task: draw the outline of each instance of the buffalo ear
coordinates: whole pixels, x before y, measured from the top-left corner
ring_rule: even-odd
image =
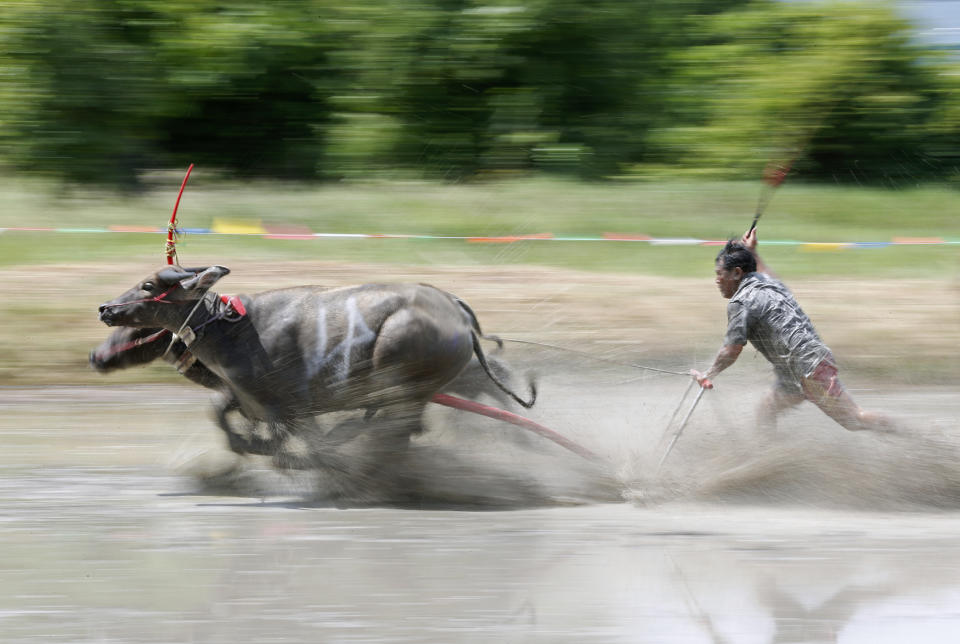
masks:
[[[198,289],[208,289],[220,279],[225,276],[231,271],[227,268],[222,266],[212,266],[206,268],[196,269],[192,269],[193,275],[181,280],[180,284],[183,289],[188,291]]]

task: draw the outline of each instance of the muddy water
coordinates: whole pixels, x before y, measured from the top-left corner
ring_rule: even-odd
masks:
[[[753,434],[743,417],[754,401],[748,394],[714,392],[705,396],[662,471],[657,472],[664,423],[686,384],[666,380],[625,380],[618,374],[593,374],[594,391],[584,392],[575,373],[545,384],[536,419],[609,458],[609,465],[596,467],[542,439],[442,408],[429,411],[430,431],[416,441],[396,485],[404,494],[354,502],[325,497],[323,477],[302,473],[285,476],[256,461],[233,462],[206,414],[206,393],[187,387],[130,386],[1,390],[0,403],[0,642],[744,642],[955,642],[960,629],[960,479],[958,464],[960,399],[953,390],[856,391],[863,402],[905,417],[906,436],[882,437],[846,434],[806,407],[792,413],[772,437]]]

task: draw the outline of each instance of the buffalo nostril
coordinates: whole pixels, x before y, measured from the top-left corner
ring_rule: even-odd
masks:
[[[106,307],[106,305],[100,305],[98,309],[98,313],[102,313],[101,314],[105,311]]]

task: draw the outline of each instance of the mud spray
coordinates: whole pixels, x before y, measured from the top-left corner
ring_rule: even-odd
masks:
[[[915,388],[893,396],[880,391],[855,391],[863,406],[890,414],[897,420],[897,434],[849,433],[808,403],[786,413],[774,431],[760,431],[754,424],[754,406],[769,384],[769,374],[759,366],[728,374],[704,397],[667,462],[658,470],[657,465],[669,439],[665,425],[688,383],[683,378],[635,373],[619,367],[573,366],[552,356],[526,355],[541,375],[539,404],[523,413],[601,455],[600,462],[590,462],[516,426],[431,404],[425,416],[426,431],[413,439],[408,450],[360,476],[352,466],[308,472],[277,472],[264,461],[235,458],[221,450],[217,459],[192,459],[182,467],[200,482],[202,491],[264,497],[295,496],[308,503],[350,506],[388,505],[439,508],[505,509],[559,505],[631,502],[647,506],[686,501],[717,503],[794,505],[884,511],[960,507],[960,436],[957,432],[960,403],[951,392]],[[345,464],[361,462],[378,439],[369,431],[339,449]],[[329,423],[352,422],[331,416]]]

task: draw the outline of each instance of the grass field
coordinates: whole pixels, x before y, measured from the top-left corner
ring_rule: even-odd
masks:
[[[760,189],[757,183],[644,182],[588,184],[543,179],[461,186],[407,183],[306,187],[301,185],[224,183],[211,181],[195,173],[180,205],[181,227],[208,228],[215,219],[301,225],[315,232],[473,236],[495,236],[551,233],[557,236],[599,237],[606,233],[721,239],[740,234],[749,225]],[[511,244],[468,244],[461,240],[267,240],[260,237],[187,235],[180,247],[185,263],[205,263],[236,255],[258,260],[328,260],[395,263],[532,264],[587,270],[685,276],[710,273],[714,248],[694,246],[654,246],[640,242],[528,241]],[[960,207],[955,189],[933,187],[896,191],[785,184],[760,222],[761,241],[848,242],[885,242],[897,238],[939,237],[960,243]],[[181,177],[159,177],[149,193],[124,197],[78,190],[64,191],[42,182],[0,182],[0,227],[104,228],[110,226],[165,226]],[[959,272],[958,244],[865,248],[813,253],[803,246],[766,244],[762,249],[769,262],[793,277],[839,274],[866,277],[921,276]],[[0,265],[148,258],[163,246],[157,234],[30,233],[9,231],[0,236]]]

